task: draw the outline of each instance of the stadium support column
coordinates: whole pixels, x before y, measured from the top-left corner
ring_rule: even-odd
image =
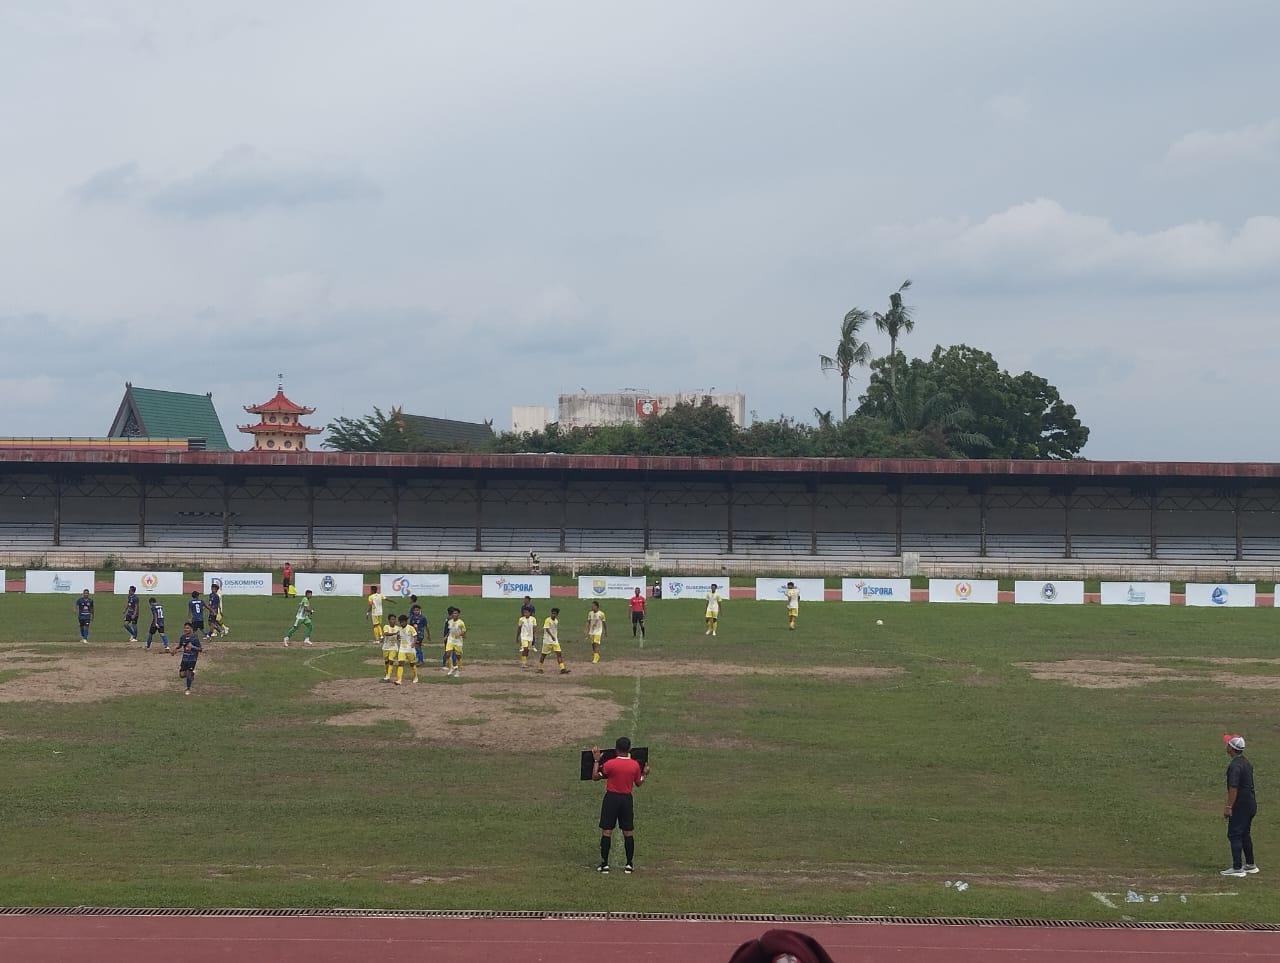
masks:
[[[225,550],[230,547],[229,531],[231,511],[230,510],[232,484],[229,478],[224,477],[222,489],[222,546]]]
[[[1072,532],[1072,513],[1074,493],[1074,489],[1068,488],[1062,494],[1064,517],[1064,558],[1073,559]]]
[[[978,491],[979,507],[979,557],[987,558],[987,534],[988,492],[987,485],[983,484]]]
[[[390,488],[391,537],[391,551],[399,551],[399,516],[400,494],[400,484],[397,478],[393,477],[389,480]]]
[[[474,518],[475,526],[474,550],[478,552],[483,551],[482,529],[483,525],[483,508],[485,481],[483,477],[477,475],[474,482],[475,514]]]
[[[145,475],[140,475],[138,481],[138,522],[137,545],[141,547],[146,547],[146,514],[147,492],[147,480]]]
[[[61,529],[62,507],[63,481],[61,474],[55,472],[52,479],[53,487],[52,543],[56,547],[61,547]]]
[[[1149,495],[1149,558],[1154,561],[1158,555],[1157,511],[1158,490],[1153,488]]]
[[[814,556],[818,555],[818,533],[817,529],[818,487],[817,481],[813,480],[808,485],[810,533],[810,555]]]
[[[566,553],[566,534],[568,511],[568,491],[569,485],[567,477],[562,476],[560,483],[560,515],[559,538],[559,553]]]
[[[651,549],[650,507],[652,496],[652,485],[647,481],[643,483],[641,495],[642,499],[643,550],[647,552]]]
[[[901,558],[903,551],[903,530],[904,496],[905,483],[901,478],[896,481],[894,505],[895,509],[895,555]]]
[[[726,497],[726,546],[728,554],[734,554],[734,490],[732,482],[725,483]]]
[[[1235,552],[1235,561],[1243,561],[1242,503],[1243,499],[1243,493],[1237,490],[1232,497],[1232,508],[1234,528]]]
[[[307,550],[314,550],[315,546],[314,536],[315,530],[315,486],[312,479],[308,478],[305,483],[306,489],[307,518],[306,541]]]

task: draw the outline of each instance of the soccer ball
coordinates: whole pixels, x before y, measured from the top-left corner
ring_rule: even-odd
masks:
[[[883,626],[884,623],[883,620],[878,619],[877,621],[876,619],[876,625],[879,626]]]

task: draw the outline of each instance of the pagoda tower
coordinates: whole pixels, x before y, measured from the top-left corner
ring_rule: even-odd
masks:
[[[246,412],[261,416],[258,424],[237,426],[239,431],[252,434],[254,438],[253,450],[288,451],[307,450],[306,439],[308,435],[320,433],[321,429],[302,425],[299,420],[300,416],[312,414],[316,409],[297,405],[284,395],[282,381],[275,395],[267,402],[253,406],[243,406]]]

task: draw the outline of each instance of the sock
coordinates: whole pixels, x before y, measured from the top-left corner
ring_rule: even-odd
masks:
[[[460,670],[462,660],[460,654],[454,652],[453,666],[455,670]]]
[[[642,640],[645,636],[645,629],[643,625],[643,623],[640,627],[640,633]]]
[[[395,681],[398,683],[402,681],[403,677],[403,665],[397,665],[395,673]]]
[[[189,690],[191,689],[194,675],[194,671],[189,671],[185,679],[186,689]]]
[[[446,650],[443,655],[441,665],[446,667],[450,661],[450,653]]]
[[[634,836],[624,836],[624,846],[626,857],[626,862],[629,866],[633,862],[634,850]]]
[[[166,634],[161,633],[161,640],[164,646],[168,648],[169,642]]]
[[[416,681],[418,677],[417,665],[411,663],[410,666],[411,674],[411,678]]]
[[[521,665],[526,665],[528,658],[527,654],[527,650],[521,650],[520,659]]]
[[[392,671],[392,665],[389,660],[384,660],[385,675],[383,676],[386,678],[390,678]]]
[[[611,845],[611,837],[602,835],[600,843],[601,864],[607,864],[608,862]]]

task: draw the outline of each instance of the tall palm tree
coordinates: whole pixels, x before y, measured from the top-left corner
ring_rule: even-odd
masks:
[[[853,369],[858,366],[865,366],[870,362],[871,354],[870,345],[859,337],[860,330],[870,316],[867,311],[855,307],[845,315],[842,324],[839,342],[834,356],[820,355],[820,367],[823,372],[838,371],[842,380],[842,398],[841,411],[842,421],[847,419],[847,406],[849,387]]]
[[[903,303],[903,293],[911,287],[912,281],[907,278],[890,297],[890,308],[885,314],[875,313],[874,318],[878,331],[888,333],[890,340],[890,351],[889,378],[891,395],[896,391],[896,379],[897,357],[896,344],[900,334],[908,334],[913,331],[914,323],[912,316],[912,309]]]

